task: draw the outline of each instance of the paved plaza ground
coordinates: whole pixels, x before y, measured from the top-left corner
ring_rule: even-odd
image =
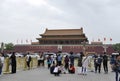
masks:
[[[43,68],[43,67],[39,68],[23,71],[17,71],[17,73],[15,74],[5,74],[1,76],[0,77],[0,81],[115,81],[115,73],[113,72],[109,72],[108,74],[104,74],[103,69],[102,71],[99,75],[99,73],[89,72],[88,73],[85,77],[85,75],[78,75],[77,72],[74,74],[62,74],[59,76],[55,76],[51,74],[50,73],[48,69],[46,68],[48,67]]]

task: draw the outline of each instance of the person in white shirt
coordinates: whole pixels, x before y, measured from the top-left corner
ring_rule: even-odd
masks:
[[[0,76],[2,74],[2,70],[4,62],[4,59],[3,54],[0,53]]]
[[[85,75],[87,75],[87,71],[90,60],[89,56],[85,56],[84,58],[83,56],[82,64],[83,70],[82,68],[83,72],[82,74]]]
[[[38,58],[37,56],[38,63],[38,67],[42,66],[40,65],[44,66],[44,58],[43,53],[39,53]]]
[[[59,75],[61,71],[60,70],[60,66],[56,65],[54,69],[54,71],[53,71],[55,76],[59,76]]]
[[[29,54],[29,52],[26,56],[26,61],[28,69],[29,71],[30,67],[30,63],[32,58],[31,57]]]

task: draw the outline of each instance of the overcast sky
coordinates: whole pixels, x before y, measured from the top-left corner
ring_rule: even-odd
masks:
[[[17,43],[17,39],[19,44],[22,39],[25,44],[26,39],[27,40],[38,41],[35,39],[41,37],[38,35],[44,33],[44,32],[46,28],[51,29],[77,29],[83,27],[84,31],[90,42],[94,40],[94,41],[98,41],[99,38],[102,42],[105,36],[106,40],[104,43],[119,43],[120,41],[120,36],[119,38],[120,32],[120,0],[0,0],[0,42],[4,42],[7,43],[11,42],[13,43]],[[112,38],[112,41],[110,42],[109,38]]]

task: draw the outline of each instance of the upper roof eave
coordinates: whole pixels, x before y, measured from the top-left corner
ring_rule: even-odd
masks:
[[[85,34],[83,32],[83,28],[79,29],[64,29],[54,30],[50,30],[46,29],[46,31],[42,34],[40,34],[40,36],[51,35],[80,35]]]

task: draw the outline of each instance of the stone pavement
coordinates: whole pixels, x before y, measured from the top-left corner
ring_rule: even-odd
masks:
[[[103,70],[99,75],[99,73],[89,72],[88,73],[85,77],[85,75],[78,75],[77,73],[73,74],[62,74],[59,76],[55,76],[50,74],[49,70],[45,67],[46,68],[40,67],[42,68],[38,68],[24,71],[17,71],[17,73],[15,74],[5,74],[1,76],[0,77],[0,81],[115,81],[115,73],[113,72],[109,72],[108,74],[104,74]]]

